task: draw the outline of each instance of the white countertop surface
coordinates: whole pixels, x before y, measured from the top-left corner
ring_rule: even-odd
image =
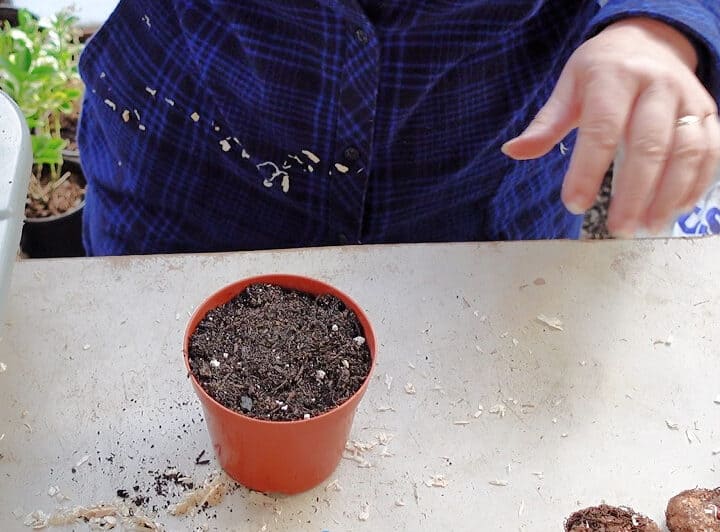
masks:
[[[667,500],[681,489],[720,485],[720,404],[720,349],[720,240],[652,240],[628,242],[556,242],[358,247],[215,255],[27,261],[16,264],[0,358],[7,368],[0,381],[0,523],[3,531],[26,530],[21,521],[28,512],[114,501],[117,489],[149,484],[149,470],[173,465],[199,482],[216,466],[197,401],[184,372],[181,348],[188,313],[207,295],[228,282],[257,273],[284,272],[312,275],[340,287],[366,308],[379,340],[378,369],[356,416],[351,438],[369,443],[382,434],[393,439],[364,454],[372,468],[345,459],[332,477],[343,490],[319,488],[295,497],[270,497],[238,488],[211,510],[178,520],[159,507],[155,519],[174,532],[206,524],[209,530],[495,530],[560,531],[565,517],[580,507],[602,502],[629,505],[661,522]],[[535,319],[539,314],[562,319],[564,331],[552,330]],[[443,475],[447,487],[427,487],[432,475]],[[61,502],[47,494],[52,485],[72,500]],[[212,460],[207,466],[193,464],[202,449]],[[406,394],[405,383],[413,383],[417,394]]]

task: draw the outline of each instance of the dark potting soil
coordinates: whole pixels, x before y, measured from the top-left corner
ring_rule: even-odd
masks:
[[[632,508],[622,507],[615,507],[607,505],[601,505],[580,510],[571,515],[566,522],[565,527],[566,532],[586,532],[590,531],[615,532],[660,532],[656,523],[647,517],[637,513]]]
[[[74,113],[70,115],[65,114],[61,116],[61,137],[69,142],[68,143],[65,149],[70,150],[78,150],[77,137],[78,113]]]
[[[228,408],[255,418],[279,421],[297,420],[318,415],[343,403],[359,389],[367,376],[371,365],[371,358],[361,325],[356,315],[337,298],[331,295],[315,296],[266,284],[252,285],[226,304],[210,311],[199,324],[190,340],[189,355],[191,371],[209,395]]]
[[[720,532],[720,488],[714,489],[693,489],[684,491],[675,496],[669,501],[666,511],[666,518],[668,529],[672,532]]]

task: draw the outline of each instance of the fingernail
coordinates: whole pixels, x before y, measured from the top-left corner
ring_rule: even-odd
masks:
[[[508,146],[516,139],[511,139],[511,140],[504,143],[501,147],[501,149],[502,153],[509,156],[510,155],[508,150]]]
[[[581,206],[579,202],[575,200],[571,200],[566,202],[565,203],[566,209],[573,214],[578,215],[582,214],[587,210]]]

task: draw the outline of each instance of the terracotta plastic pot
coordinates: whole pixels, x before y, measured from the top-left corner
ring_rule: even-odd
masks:
[[[263,492],[290,494],[300,493],[316,486],[331,475],[341,459],[357,407],[368,385],[376,361],[376,341],[372,327],[362,308],[349,297],[335,288],[320,281],[295,275],[273,274],[244,279],[223,288],[206,299],[189,320],[184,339],[184,359],[193,386],[201,402],[212,443],[221,466],[231,477],[248,488]],[[372,359],[369,373],[359,390],[340,406],[313,418],[294,421],[269,421],[252,418],[226,408],[207,394],[193,375],[189,363],[189,341],[197,326],[209,311],[229,301],[248,286],[257,283],[267,283],[316,295],[331,294],[342,300],[347,307],[355,312],[361,324]]]

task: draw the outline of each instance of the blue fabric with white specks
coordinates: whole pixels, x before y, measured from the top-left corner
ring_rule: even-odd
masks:
[[[716,0],[610,0],[602,9],[592,0],[418,0],[414,2],[355,0],[122,0],[110,19],[89,44],[81,59],[81,73],[88,87],[78,136],[88,188],[83,239],[90,255],[237,250],[358,243],[498,240],[577,237],[581,220],[564,210],[558,193],[569,156],[558,148],[539,161],[513,162],[500,153],[501,144],[519,133],[548,97],[564,63],[581,42],[609,22],[630,15],[649,15],[674,24],[692,35],[704,54],[703,79],[716,96],[720,96],[720,9]],[[572,135],[563,144],[572,149]]]

